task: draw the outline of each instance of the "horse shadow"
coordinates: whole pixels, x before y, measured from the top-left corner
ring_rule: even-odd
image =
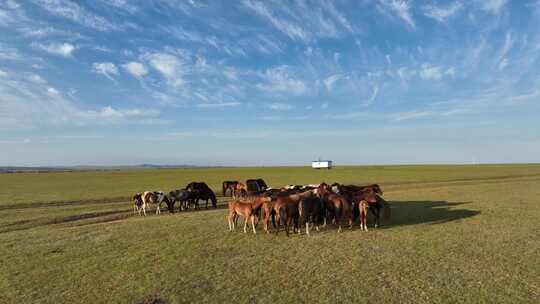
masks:
[[[391,219],[382,221],[382,228],[389,228],[398,226],[402,226],[422,224],[428,224],[430,225],[441,224],[473,217],[481,213],[480,211],[461,208],[473,202],[458,202],[436,201],[388,201],[391,207]]]

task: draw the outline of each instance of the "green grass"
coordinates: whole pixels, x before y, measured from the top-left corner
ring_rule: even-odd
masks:
[[[306,168],[239,168],[0,174],[0,303],[136,303],[161,301],[166,303],[205,302],[267,303],[300,302],[443,303],[453,302],[494,303],[534,303],[540,301],[540,165],[483,165],[479,166],[405,166],[341,167],[328,171],[317,171]],[[324,180],[357,183],[380,182],[392,207],[392,221],[364,233],[356,227],[338,234],[333,226],[311,236],[295,235],[288,238],[284,235],[246,234],[239,231],[228,233],[224,209],[140,217],[130,215],[131,205],[124,199],[134,192],[149,189],[170,189],[183,186],[192,180],[204,180],[217,190],[224,179],[243,179],[262,176],[272,187],[292,183],[317,183]]]

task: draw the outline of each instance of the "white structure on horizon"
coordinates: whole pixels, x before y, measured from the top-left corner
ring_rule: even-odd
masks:
[[[331,169],[332,167],[332,161],[330,160],[320,160],[316,161],[312,161],[312,168],[317,169]]]

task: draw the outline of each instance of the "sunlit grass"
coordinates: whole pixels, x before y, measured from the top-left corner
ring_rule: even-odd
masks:
[[[328,171],[312,171],[305,168],[264,168],[205,169],[33,174],[6,174],[0,176],[3,186],[0,191],[0,256],[0,303],[121,303],[162,301],[166,303],[192,302],[323,302],[422,303],[445,302],[532,303],[538,301],[540,293],[540,233],[540,166],[526,166],[462,166],[364,167],[344,168]],[[339,233],[331,226],[309,237],[303,234],[290,236],[258,233],[228,232],[224,209],[156,215],[141,217],[131,215],[131,206],[123,197],[141,189],[166,189],[183,185],[192,180],[206,180],[216,190],[222,179],[264,177],[270,185],[327,181],[362,182],[382,182],[386,198],[393,205],[392,222],[364,233],[357,228]],[[36,195],[21,191],[23,184]]]

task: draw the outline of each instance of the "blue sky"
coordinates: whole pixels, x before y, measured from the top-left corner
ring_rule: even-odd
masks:
[[[0,165],[126,165],[144,163],[214,165],[282,165],[305,164],[320,157],[334,160],[336,164],[358,164],[540,162],[540,0],[405,1],[393,0],[366,1],[136,1],[0,0]]]

